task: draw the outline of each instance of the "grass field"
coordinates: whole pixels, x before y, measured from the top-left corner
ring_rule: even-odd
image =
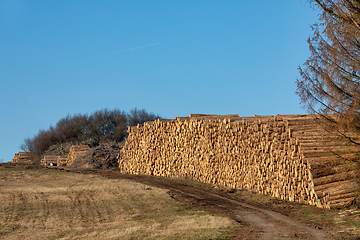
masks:
[[[229,218],[214,216],[204,212],[190,208],[172,199],[166,190],[156,188],[127,180],[115,179],[110,180],[100,176],[77,174],[48,169],[29,169],[7,168],[0,166],[0,239],[225,239],[228,233],[234,229],[234,222]]]

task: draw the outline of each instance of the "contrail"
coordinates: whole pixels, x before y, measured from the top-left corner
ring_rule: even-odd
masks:
[[[122,50],[113,52],[99,56],[97,57],[101,57],[113,55],[126,52],[139,49],[148,47],[153,46],[159,45],[161,43],[154,43],[146,45],[133,48]]]

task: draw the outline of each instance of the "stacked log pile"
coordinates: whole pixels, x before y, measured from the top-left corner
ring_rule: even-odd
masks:
[[[46,166],[57,166],[57,160],[59,157],[60,156],[47,155],[42,158],[44,159],[41,159],[41,165]]]
[[[347,204],[352,201],[357,193],[358,185],[354,179],[358,171],[351,162],[355,157],[354,153],[360,149],[356,146],[350,146],[327,136],[317,125],[313,115],[297,115],[240,117],[236,115],[229,115],[221,116],[193,114],[188,117],[183,117],[172,120],[158,120],[133,127],[128,127],[129,136],[120,153],[119,167],[122,172],[133,174],[145,174],[170,177],[188,177],[206,183],[218,184],[235,188],[245,188],[282,199],[310,204],[325,208]],[[350,160],[344,162],[345,157]]]
[[[66,166],[67,159],[68,158],[64,157],[59,156],[57,159],[57,166]]]
[[[325,125],[321,123],[321,118],[315,118],[309,115],[299,116],[285,116],[288,127],[293,133],[293,137],[297,139],[301,144],[300,151],[303,156],[307,160],[311,175],[314,190],[321,205],[333,208],[342,207],[350,204],[359,193],[359,155],[360,147],[356,144],[352,143],[348,141],[340,135],[334,134],[328,131]],[[359,138],[353,133],[345,131],[345,135],[352,136],[359,143]]]
[[[86,153],[90,148],[88,145],[72,145],[70,149],[69,154],[66,160],[66,166],[70,166],[75,160],[77,157],[82,155]]]
[[[19,162],[24,163],[31,162],[30,155],[30,153],[28,152],[18,152],[18,154],[17,152],[12,160],[12,162],[17,163]]]

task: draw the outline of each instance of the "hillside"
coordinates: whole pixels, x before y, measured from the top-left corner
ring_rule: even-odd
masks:
[[[328,210],[302,204],[285,201],[244,190],[229,189],[178,178],[168,178],[140,175],[126,175],[115,171],[70,169],[64,172],[57,169],[48,169],[34,165],[9,164],[0,164],[0,200],[2,204],[0,208],[0,239],[17,239],[21,238],[34,239],[44,238],[51,239],[122,239],[312,239],[358,239],[360,227],[359,211],[353,208],[345,210]]]
[[[235,222],[228,218],[220,216],[214,216],[208,213],[184,206],[173,199],[166,190],[123,179],[109,179],[95,175],[78,174],[43,168],[27,166],[17,166],[3,164],[0,168],[0,239],[121,239],[205,239],[216,238],[229,234],[235,226]]]

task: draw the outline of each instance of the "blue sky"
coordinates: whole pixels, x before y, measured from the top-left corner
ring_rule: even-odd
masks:
[[[310,24],[317,22],[317,12],[310,8],[306,0],[260,0],[256,1],[234,0],[221,1],[207,0],[112,0],[97,1],[93,0],[0,0],[0,113],[0,161],[10,161],[25,138],[34,136],[41,129],[46,129],[68,114],[89,113],[105,108],[117,108],[127,112],[134,107],[142,108],[166,118],[187,116],[191,113],[232,114],[236,113],[243,116],[305,113],[299,104],[295,82],[299,74],[297,68],[309,57],[307,39],[311,34]]]

